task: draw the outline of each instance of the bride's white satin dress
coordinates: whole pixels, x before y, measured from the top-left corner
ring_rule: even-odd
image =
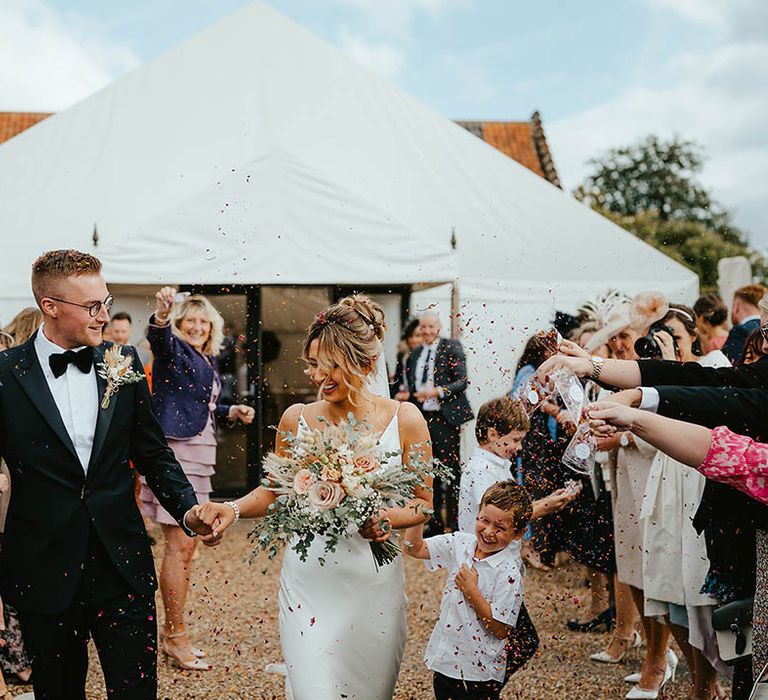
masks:
[[[316,537],[304,563],[290,547],[285,550],[279,596],[279,613],[282,650],[294,700],[388,700],[393,696],[406,641],[406,600],[402,557],[377,569],[368,542],[355,532],[340,541],[334,553],[324,553],[324,538]],[[398,422],[396,414],[379,439],[383,452],[394,452],[400,449]],[[299,432],[307,426],[302,416],[299,421]],[[319,563],[319,557],[326,559],[324,566]]]

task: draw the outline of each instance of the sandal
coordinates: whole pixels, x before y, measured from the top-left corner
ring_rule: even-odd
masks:
[[[190,657],[181,657],[168,645],[168,640],[182,638],[188,636],[185,630],[177,633],[161,635],[161,647],[162,651],[170,663],[175,666],[184,670],[205,671],[211,670],[212,666],[208,663],[202,660],[195,652],[205,654],[202,650],[194,648],[190,645]]]
[[[619,657],[613,657],[605,650],[590,655],[590,660],[600,663],[613,664],[617,664],[622,661],[627,652],[631,649],[635,649],[642,646],[642,637],[638,631],[634,630],[632,636],[628,637],[616,637],[615,640],[621,642],[624,649]]]

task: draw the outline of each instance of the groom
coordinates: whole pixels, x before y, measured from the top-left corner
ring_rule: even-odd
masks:
[[[17,607],[25,643],[32,659],[35,700],[85,700],[88,637],[95,640],[110,700],[155,699],[157,694],[156,651],[155,575],[151,548],[135,500],[130,461],[144,475],[152,491],[190,536],[201,534],[207,545],[218,540],[198,518],[196,495],[168,446],[155,417],[146,380],[121,384],[105,408],[101,403],[108,383],[97,373],[108,345],[102,343],[102,330],[112,303],[97,258],[72,249],[44,253],[32,266],[32,289],[45,323],[27,343],[0,354],[0,456],[8,463],[13,487],[0,559],[0,586],[3,598]],[[133,359],[134,371],[142,371],[135,349],[124,346],[122,354]]]

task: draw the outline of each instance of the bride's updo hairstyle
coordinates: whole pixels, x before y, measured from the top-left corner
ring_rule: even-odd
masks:
[[[343,298],[339,302],[328,307],[317,315],[309,328],[302,352],[303,359],[308,360],[310,346],[314,340],[318,340],[317,365],[329,375],[336,367],[341,369],[344,383],[349,393],[351,402],[355,405],[355,399],[366,381],[367,375],[371,372],[382,349],[381,343],[386,329],[384,312],[380,305],[363,295],[354,295]]]

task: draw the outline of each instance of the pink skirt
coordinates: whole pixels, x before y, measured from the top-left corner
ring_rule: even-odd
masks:
[[[177,521],[165,510],[147,485],[143,477],[140,478],[141,483],[140,500],[142,516],[152,519],[159,524],[179,526]],[[202,504],[209,501],[212,490],[211,480],[211,476],[202,476],[191,474],[186,474],[187,478],[195,491],[198,503]]]

